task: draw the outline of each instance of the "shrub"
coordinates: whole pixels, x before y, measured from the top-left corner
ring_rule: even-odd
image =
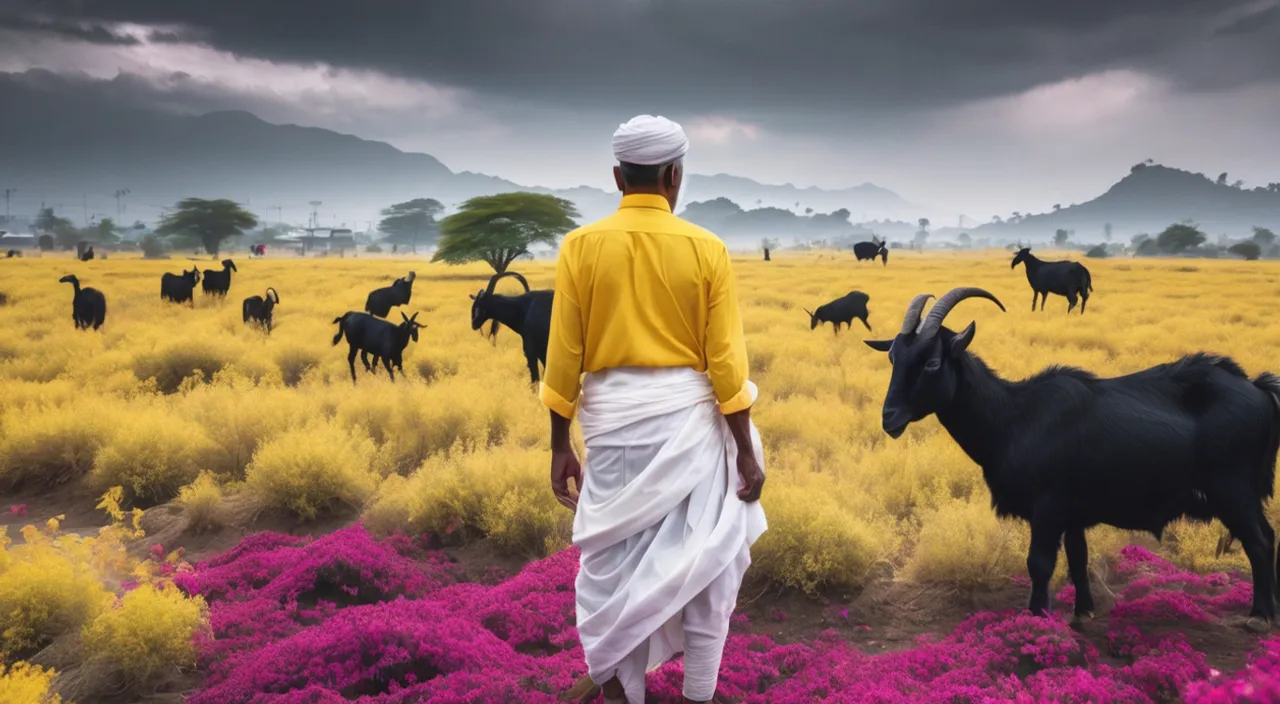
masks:
[[[304,520],[310,520],[344,506],[359,508],[376,488],[377,478],[371,470],[374,449],[372,442],[332,423],[324,423],[283,433],[260,447],[246,471],[246,486],[249,493],[261,501],[262,507],[288,510]]]
[[[154,234],[149,234],[142,237],[140,241],[140,246],[145,258],[160,258],[168,251],[162,239]]]
[[[376,244],[368,244],[365,249],[366,253],[382,253],[383,249],[380,245]]]
[[[282,348],[276,353],[276,362],[280,369],[284,383],[289,386],[297,386],[308,371],[317,367],[320,362],[320,357],[311,349],[297,345],[290,345]]]
[[[157,409],[139,410],[120,425],[98,454],[91,475],[93,482],[101,488],[117,485],[124,485],[134,498],[147,502],[160,502],[176,497],[179,488],[195,479],[215,448],[201,427],[192,422]]]
[[[180,490],[177,499],[184,509],[188,522],[188,526],[198,531],[221,526],[223,522],[222,509],[223,493],[214,476],[207,472],[201,472],[195,481]]]
[[[124,594],[117,604],[84,628],[83,642],[87,655],[111,662],[135,682],[146,681],[161,669],[195,665],[196,637],[207,627],[207,610],[203,598],[186,596],[171,584],[163,583],[157,585],[143,585]]]
[[[139,380],[154,379],[159,390],[164,393],[173,393],[179,390],[186,379],[195,375],[200,381],[207,381],[225,366],[226,360],[202,340],[195,343],[185,340],[137,356],[133,365],[135,374]]]
[[[969,500],[950,500],[933,509],[923,511],[920,516],[921,526],[915,548],[905,567],[904,575],[910,579],[923,582],[944,582],[967,586],[991,587],[1006,584],[1011,576],[1024,573],[1029,536],[1023,523],[998,518],[986,502]]]
[[[0,531],[0,661],[13,659],[33,652],[61,633],[76,629],[99,614],[110,604],[111,595],[100,582],[89,554],[90,546],[74,540],[56,542],[51,538],[58,521],[53,521],[48,535],[29,525],[23,532],[25,544],[9,547],[9,540]]]
[[[81,477],[90,470],[97,454],[110,435],[111,416],[100,399],[91,398],[64,405],[36,409],[14,408],[0,416],[0,483],[12,486],[29,482],[48,487]]]
[[[1086,251],[1086,256],[1092,258],[1105,258],[1109,256],[1105,245],[1097,245]]]
[[[4,663],[0,661],[0,704],[63,704],[60,695],[50,693],[49,689],[55,675],[54,671],[24,662],[18,662],[7,668]]]

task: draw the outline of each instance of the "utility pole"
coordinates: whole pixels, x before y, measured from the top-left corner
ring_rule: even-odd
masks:
[[[269,206],[269,208],[274,208],[277,212],[277,227],[282,229],[282,207],[277,205],[278,206]]]
[[[9,227],[11,223],[10,202],[11,194],[17,191],[19,189],[11,188],[5,188],[6,211],[5,220],[6,227]]]
[[[318,227],[318,207],[322,205],[322,201],[316,200],[308,202],[312,207],[311,221],[310,226],[313,230]]]
[[[131,192],[129,189],[118,189],[114,194],[117,204],[117,219],[119,219],[124,211],[121,198]]]
[[[88,220],[89,220],[87,205],[87,194],[82,194],[83,201],[83,207],[85,226],[87,227],[89,224]]]

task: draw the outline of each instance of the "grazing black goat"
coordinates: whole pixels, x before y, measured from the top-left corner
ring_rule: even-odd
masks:
[[[858,261],[873,260],[879,255],[882,259],[882,265],[887,265],[888,249],[884,242],[873,241],[869,242],[859,242],[854,244],[854,252]]]
[[[264,297],[252,296],[243,301],[242,310],[243,322],[247,323],[252,320],[265,326],[267,332],[270,333],[272,329],[272,316],[274,307],[279,304],[279,296],[274,288],[268,287]]]
[[[1045,262],[1032,255],[1028,247],[1018,250],[1011,264],[1011,269],[1016,267],[1020,262],[1024,264],[1028,281],[1033,291],[1032,311],[1035,311],[1037,297],[1041,297],[1040,307],[1042,311],[1048,294],[1052,293],[1066,297],[1069,303],[1068,314],[1076,307],[1078,294],[1081,302],[1081,314],[1083,315],[1092,290],[1091,277],[1085,266],[1077,262],[1065,261]]]
[[[957,288],[940,298],[921,324],[920,315],[931,294],[917,295],[909,304],[900,333],[892,340],[866,341],[874,349],[888,353],[893,369],[883,408],[882,428],[891,438],[899,438],[909,424],[933,414],[984,474],[997,515],[1029,521],[1032,538],[1027,565],[1032,584],[1030,611],[1043,615],[1050,604],[1048,588],[1060,544],[1064,544],[1069,574],[1076,591],[1075,613],[1081,617],[1093,611],[1085,530],[1099,524],[1149,532],[1159,539],[1167,524],[1183,516],[1202,521],[1218,518],[1242,543],[1251,563],[1254,591],[1253,616],[1274,620],[1274,534],[1262,506],[1272,494],[1277,450],[1280,439],[1280,377],[1265,372],[1252,381],[1232,359],[1200,353],[1125,376],[1102,379],[1079,369],[1053,366],[1021,382],[1005,381],[967,350],[976,332],[974,322],[958,333],[941,326],[946,316],[961,301],[979,296],[1005,307],[991,294],[979,288]]]
[[[58,282],[72,284],[74,289],[73,306],[73,319],[77,329],[87,329],[91,327],[96,330],[104,323],[106,314],[106,300],[104,294],[95,288],[82,288],[78,279],[75,275],[68,275],[61,278]]]
[[[356,381],[355,356],[359,353],[367,371],[374,374],[379,358],[394,382],[393,364],[403,373],[402,352],[411,340],[415,342],[419,339],[418,330],[427,326],[416,322],[417,312],[411,318],[402,314],[403,322],[398,325],[376,318],[366,313],[349,312],[332,321],[340,326],[332,344],[337,345],[345,334],[350,347],[348,357],[353,383]],[[367,361],[366,354],[374,355],[373,366]]]
[[[219,270],[204,270],[202,285],[204,294],[225,297],[229,291],[231,284],[231,272],[239,272],[232,259],[226,259],[221,262],[223,268]]]
[[[194,266],[191,271],[184,270],[180,276],[170,273],[163,274],[161,284],[161,299],[175,303],[189,302],[194,306],[194,299],[193,294],[195,285],[200,282],[201,278],[198,268]]]
[[[867,319],[869,315],[867,305],[869,298],[867,294],[854,290],[842,297],[818,307],[815,311],[803,310],[810,316],[811,330],[815,329],[819,324],[831,322],[834,326],[834,332],[838,334],[841,324],[851,328],[852,319],[859,319],[870,332],[871,328]]]
[[[410,271],[407,277],[398,279],[390,286],[377,289],[369,293],[365,306],[365,311],[379,318],[387,318],[392,307],[406,305],[410,302],[412,291],[412,285],[416,277],[415,272]]]
[[[80,260],[86,262],[94,259],[95,255],[93,247],[89,245],[80,256]]]
[[[22,252],[13,249],[9,249],[6,254],[6,258],[22,258]]]
[[[489,334],[492,339],[496,334],[500,322],[522,337],[523,350],[531,376],[531,383],[537,384],[539,380],[539,362],[545,365],[550,332],[553,290],[541,290],[531,291],[527,280],[517,272],[509,271],[492,276],[486,288],[471,296],[473,301],[471,316],[472,330],[479,330],[487,322],[492,321]],[[507,276],[515,278],[524,286],[525,293],[518,296],[506,296],[493,293],[497,282]]]

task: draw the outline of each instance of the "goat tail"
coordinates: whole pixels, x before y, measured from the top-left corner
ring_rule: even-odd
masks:
[[[343,324],[347,316],[344,313],[344,315],[334,319],[334,323],[338,324],[338,329],[337,333],[333,339],[332,343],[334,346],[338,345],[342,338],[344,333],[344,328]]]
[[[1084,274],[1084,284],[1088,292],[1092,292],[1093,290],[1091,279],[1091,275],[1087,269],[1085,269]]]
[[[1255,478],[1260,495],[1268,498],[1272,496],[1274,488],[1275,468],[1277,454],[1280,450],[1280,376],[1269,372],[1264,372],[1252,381],[1253,385],[1267,394],[1273,406],[1273,411],[1267,450],[1263,465]]]

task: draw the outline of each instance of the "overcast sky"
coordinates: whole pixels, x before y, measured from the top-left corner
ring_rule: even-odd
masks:
[[[764,182],[839,187],[873,181],[912,201],[981,218],[1088,200],[1146,158],[1195,171],[1227,172],[1251,185],[1280,178],[1280,0],[398,0],[0,0],[0,73],[40,69],[97,80],[138,104],[188,112],[245,108],[268,120],[326,127],[435,155],[455,170],[480,171],[542,186],[611,185],[609,137],[619,122],[643,111],[683,122],[693,141],[687,166],[699,173],[731,172]]]

